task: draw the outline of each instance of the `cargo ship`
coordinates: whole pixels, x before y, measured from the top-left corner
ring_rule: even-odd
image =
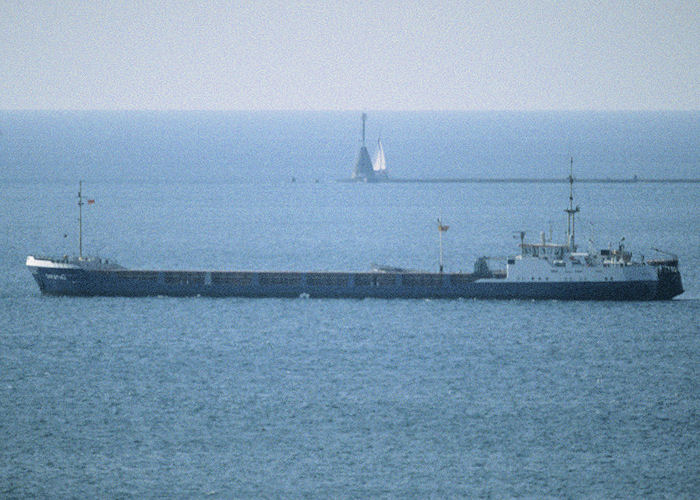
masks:
[[[474,298],[478,299],[625,300],[631,301],[668,300],[684,293],[676,255],[666,253],[664,258],[634,260],[625,247],[623,239],[616,248],[580,251],[575,241],[575,217],[580,208],[573,205],[573,170],[568,177],[570,186],[566,239],[563,243],[554,243],[542,236],[537,242],[525,242],[525,233],[520,233],[519,252],[505,259],[501,267],[492,266],[494,259],[480,257],[475,262],[473,272],[467,273],[444,272],[441,250],[440,264],[437,273],[378,266],[367,272],[332,272],[226,270],[148,270],[128,269],[111,260],[82,256],[82,186],[78,194],[79,218],[79,256],[47,257],[29,255],[26,264],[43,294],[69,296],[118,296],[133,297],[156,296],[369,298]],[[440,238],[447,227],[438,220]]]

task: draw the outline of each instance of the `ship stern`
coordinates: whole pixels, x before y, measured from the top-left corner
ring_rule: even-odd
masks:
[[[656,300],[669,300],[683,293],[684,291],[680,272],[676,266],[670,265],[662,265],[657,268],[658,281],[657,283]]]

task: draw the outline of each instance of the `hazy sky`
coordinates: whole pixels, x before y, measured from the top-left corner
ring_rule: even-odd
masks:
[[[700,109],[700,3],[696,1],[553,1],[549,2],[489,1],[284,1],[226,2],[168,1],[26,1],[0,0],[0,109],[300,109],[304,110],[541,109]]]

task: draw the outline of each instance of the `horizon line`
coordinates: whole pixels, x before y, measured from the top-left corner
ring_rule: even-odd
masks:
[[[700,108],[690,108],[686,109],[674,108],[617,108],[613,109],[593,108],[564,108],[554,109],[546,108],[526,109],[504,108],[445,108],[427,109],[423,108],[407,109],[372,108],[344,108],[340,109],[322,108],[193,108],[122,108],[118,107],[110,108],[43,108],[37,107],[21,108],[0,108],[0,112],[16,112],[23,111],[46,112],[312,112],[320,112],[325,113],[329,112],[350,113],[372,112],[387,113],[401,113],[405,112],[416,113],[430,112],[463,113],[501,112],[506,113],[556,113],[560,112],[581,113],[585,112],[602,113],[619,113],[674,112],[689,113],[700,112]]]

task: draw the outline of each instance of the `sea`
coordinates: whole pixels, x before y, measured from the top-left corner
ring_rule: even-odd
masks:
[[[457,498],[490,497],[698,498],[700,477],[700,112],[368,112],[367,145],[372,154],[381,136],[390,178],[416,181],[472,179],[557,179],[563,182],[443,182],[349,183],[361,142],[360,112],[0,111],[0,498]],[[500,259],[517,253],[520,230],[528,240],[564,240],[571,160],[573,165],[577,242],[581,248],[615,248],[621,243],[641,258],[678,255],[685,293],[670,302],[602,302],[366,299],[124,298],[74,298],[42,296],[24,264],[27,255],[75,255],[78,251],[78,187],[82,183],[82,222],[83,252],[139,269],[368,270],[372,264],[437,271],[439,256],[438,218],[449,227],[442,240],[446,271],[469,271],[482,254]]]

